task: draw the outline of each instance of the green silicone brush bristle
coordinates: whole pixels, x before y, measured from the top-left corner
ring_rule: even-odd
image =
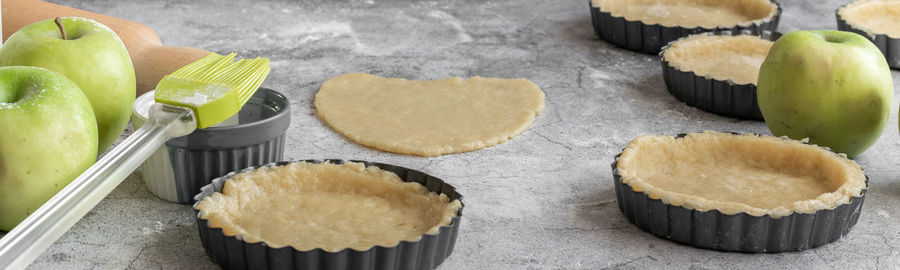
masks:
[[[185,107],[192,109],[197,119],[197,129],[213,126],[239,112],[241,108],[259,87],[270,71],[269,60],[265,58],[245,59],[234,62],[235,52],[226,56],[211,53],[205,57],[179,69],[171,74],[166,76],[158,83],[155,94],[155,102]]]

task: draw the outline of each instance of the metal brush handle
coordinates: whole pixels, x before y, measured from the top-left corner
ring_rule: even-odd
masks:
[[[169,139],[189,134],[196,129],[196,118],[191,109],[159,103],[152,105],[147,123],[127,138],[69,184],[7,234],[0,239],[0,269],[23,269],[35,259],[105,197],[145,160]]]

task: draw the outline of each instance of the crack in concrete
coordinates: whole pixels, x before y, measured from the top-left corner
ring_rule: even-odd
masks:
[[[432,159],[428,159],[428,161],[425,165],[418,168],[416,170],[422,171],[427,168],[431,166],[434,163],[435,159],[431,158]]]
[[[574,150],[573,149],[572,147],[565,144],[561,142],[556,141],[551,139],[547,136],[539,132],[532,132],[535,134],[553,144],[561,146],[565,148],[570,151]]]
[[[654,261],[658,261],[659,260],[649,255],[644,255],[646,256],[637,257],[622,263],[617,264],[609,267],[603,268],[604,270],[607,269],[620,269],[630,264],[642,259],[646,258],[650,259]]]
[[[834,269],[834,267],[830,265],[828,261],[818,252],[820,250],[815,249],[811,251],[813,252],[812,253],[824,263],[828,268],[829,269]]]
[[[140,248],[138,253],[129,261],[127,268],[132,269],[134,269],[134,263],[139,259],[141,255],[147,247],[148,246],[144,246]]]
[[[576,82],[577,87],[583,90],[586,90],[583,85],[583,79],[584,73],[587,68],[588,67],[581,67],[577,73]]]
[[[161,247],[166,245],[161,243],[159,244],[147,245],[141,246],[138,253],[130,260],[128,264],[127,269],[136,269],[133,264],[138,261],[146,250],[148,249]],[[161,264],[158,262],[151,261],[147,261],[147,262],[155,264],[161,268]]]
[[[571,205],[574,206],[603,206],[617,201],[616,200],[614,197],[613,199],[609,199],[600,201],[584,203],[569,204]]]
[[[573,230],[585,232],[611,231],[617,231],[630,228],[632,226],[615,226],[611,227],[591,228],[568,227],[552,228],[547,228],[543,229],[546,231],[571,231]]]
[[[95,243],[85,242],[81,240],[75,240],[70,242],[71,243],[79,245],[89,246],[98,247],[102,247],[100,248],[107,246],[104,244],[99,244]],[[65,242],[60,242],[63,243]]]

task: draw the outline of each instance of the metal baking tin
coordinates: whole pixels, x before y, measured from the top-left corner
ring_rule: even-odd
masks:
[[[203,129],[199,129],[188,135],[169,140],[142,164],[142,174],[146,185],[150,191],[159,197],[169,201],[188,204],[193,202],[193,196],[200,192],[200,188],[208,184],[213,179],[235,170],[282,160],[285,136],[286,131],[290,123],[290,105],[288,99],[282,94],[268,88],[260,88],[247,102],[233,119],[226,120],[231,125],[219,125]],[[153,102],[153,92],[149,92],[137,98],[133,110],[133,121],[137,127],[147,120],[147,109]]]
[[[438,266],[452,253],[457,237],[464,203],[449,226],[441,226],[437,235],[424,234],[418,241],[402,241],[393,247],[376,246],[364,251],[358,251],[351,249],[344,249],[338,252],[329,252],[319,248],[302,252],[290,246],[274,249],[262,242],[252,243],[245,242],[238,236],[226,236],[221,228],[211,228],[207,219],[202,219],[196,207],[200,200],[222,190],[224,183],[236,174],[253,170],[263,166],[256,166],[233,172],[213,180],[211,184],[203,187],[195,197],[194,209],[202,243],[209,256],[224,269],[330,269],[334,270],[355,269],[432,269]],[[380,163],[350,160],[396,173],[404,182],[415,182],[423,185],[430,191],[446,194],[451,200],[462,200],[462,196],[450,185],[440,179],[422,172],[398,166]],[[309,160],[295,161],[313,163],[330,162],[336,164],[343,164],[348,160]],[[283,166],[293,162],[279,162],[262,165],[270,167]]]
[[[855,2],[851,2],[839,8],[834,12],[837,20],[837,30],[854,32],[863,36],[871,40],[882,53],[887,61],[890,68],[895,69],[900,69],[900,39],[892,38],[885,34],[869,33],[862,29],[857,28],[853,26],[840,16],[839,11],[848,5]]]
[[[714,114],[742,119],[757,120],[763,121],[763,117],[758,106],[757,99],[756,84],[740,84],[730,80],[718,80],[711,76],[699,75],[691,71],[682,71],[670,64],[664,57],[664,52],[673,44],[689,36],[678,39],[667,44],[659,53],[663,76],[668,92],[686,104]],[[765,31],[761,32],[754,32],[750,30],[733,31],[729,30],[702,33],[697,35],[723,35],[727,36],[746,35],[754,35],[766,40],[774,41],[780,37],[782,33]]]
[[[614,16],[609,12],[602,11],[600,7],[594,7],[592,1],[588,1],[591,12],[593,27],[597,36],[601,39],[624,49],[650,54],[657,54],[663,46],[672,41],[691,34],[712,31],[720,31],[729,30],[734,31],[749,30],[755,32],[769,31],[774,32],[777,28],[782,11],[780,4],[776,1],[770,1],[777,6],[777,12],[773,17],[766,20],[756,21],[749,25],[743,26],[707,28],[703,27],[686,28],[677,26],[663,26],[659,24],[646,24],[640,21],[631,21],[621,17]]]
[[[622,183],[617,167],[619,153],[611,165],[617,199],[620,210],[628,220],[640,228],[654,235],[679,243],[701,248],[724,251],[753,253],[797,251],[818,247],[835,241],[846,235],[857,222],[860,214],[867,189],[863,189],[859,197],[852,197],[849,203],[830,209],[820,210],[810,214],[795,213],[778,218],[773,218],[767,215],[757,217],[744,213],[740,213],[732,215],[724,214],[716,210],[700,211],[667,204],[658,199],[652,199],[645,193],[636,191],[627,184]],[[683,137],[687,134],[678,134],[676,138]]]

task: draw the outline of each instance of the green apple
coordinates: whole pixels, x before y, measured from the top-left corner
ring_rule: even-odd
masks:
[[[98,133],[95,117],[90,102],[76,84],[61,74],[44,68],[19,66],[0,67],[0,230],[9,231],[94,163],[97,157]]]
[[[774,43],[760,69],[757,86],[759,107],[767,125],[774,135],[798,139],[809,138],[810,142],[853,157],[859,155],[876,142],[890,116],[893,95],[892,76],[885,58],[876,46],[866,38],[855,33],[829,30],[815,31],[795,31],[784,35]]]
[[[27,25],[10,36],[0,50],[0,66],[10,66],[14,65],[43,67],[61,73],[77,84],[91,102],[98,126],[100,139],[99,146],[100,153],[117,140],[127,124],[136,93],[135,71],[127,50],[115,32],[104,25],[90,19],[78,18],[61,18],[61,26],[57,25],[54,20],[46,20]],[[61,27],[67,35],[66,39],[62,38]]]

